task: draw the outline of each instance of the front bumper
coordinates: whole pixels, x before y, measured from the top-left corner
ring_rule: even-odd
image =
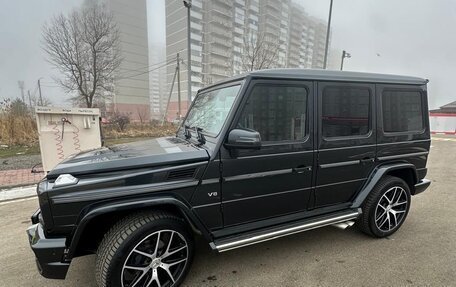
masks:
[[[65,244],[66,238],[46,238],[41,223],[37,223],[33,219],[34,224],[27,229],[27,233],[30,245],[35,254],[37,267],[41,275],[47,278],[54,279],[65,279],[70,263],[63,260],[66,247]]]
[[[431,182],[430,180],[426,179],[422,179],[416,184],[414,190],[415,188],[413,195],[416,195],[423,192],[430,186]]]

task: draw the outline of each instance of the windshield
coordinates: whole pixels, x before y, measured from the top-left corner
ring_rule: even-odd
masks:
[[[236,85],[201,93],[197,96],[184,124],[192,128],[198,127],[203,129],[203,132],[214,136],[218,135],[233,105],[235,99],[240,89],[241,85]]]

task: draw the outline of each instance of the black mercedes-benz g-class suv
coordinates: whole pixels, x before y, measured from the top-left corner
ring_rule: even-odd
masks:
[[[221,252],[332,224],[344,228],[355,223],[363,233],[376,237],[384,237],[396,232],[405,220],[410,208],[411,196],[424,191],[431,182],[425,179],[430,140],[427,98],[427,80],[413,77],[319,70],[277,69],[253,72],[227,80],[199,91],[186,117],[175,136],[86,151],[68,158],[47,174],[37,187],[40,208],[32,217],[32,225],[27,231],[39,271],[47,278],[65,278],[71,259],[96,252],[96,279],[99,286],[177,286],[183,281],[191,263],[194,252],[194,235],[202,236],[214,251]]]

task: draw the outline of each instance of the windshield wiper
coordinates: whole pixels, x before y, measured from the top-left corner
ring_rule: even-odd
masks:
[[[207,142],[206,141],[204,134],[202,133],[203,129],[198,127],[196,127],[197,136],[198,138],[198,142],[202,145],[203,145]]]
[[[184,136],[186,140],[189,140],[192,136],[190,131],[191,127],[188,125],[184,125]]]

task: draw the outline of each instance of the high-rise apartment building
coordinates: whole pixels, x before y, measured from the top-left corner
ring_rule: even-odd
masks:
[[[167,101],[168,97],[168,93],[166,89],[166,65],[162,64],[165,62],[166,54],[165,44],[149,44],[149,60],[150,64],[149,69],[150,71],[149,76],[150,98],[150,109],[151,119],[160,120],[163,118],[163,112],[166,108]]]
[[[116,81],[114,95],[112,101],[112,109],[116,110],[124,114],[128,114],[132,121],[146,121],[150,119],[150,103],[149,86],[148,63],[149,65],[148,54],[147,11],[146,6],[146,0],[131,0],[127,1],[117,0],[107,0],[106,3],[111,10],[120,32],[120,40],[123,60],[119,69],[119,79]]]
[[[245,59],[246,47],[259,38],[266,43],[263,47],[268,47],[275,56],[270,67],[323,68],[326,33],[326,22],[308,15],[302,6],[289,0],[193,0],[191,11],[191,41],[192,69],[191,76],[193,97],[200,87],[207,85],[246,71]],[[181,115],[185,114],[188,102],[187,91],[187,11],[181,0],[166,0],[166,59],[175,58],[178,53],[183,62],[180,75],[181,85]],[[176,119],[178,112],[178,90],[175,82],[167,115],[168,119]],[[175,70],[175,65],[169,65],[167,69],[167,89],[170,90]]]

